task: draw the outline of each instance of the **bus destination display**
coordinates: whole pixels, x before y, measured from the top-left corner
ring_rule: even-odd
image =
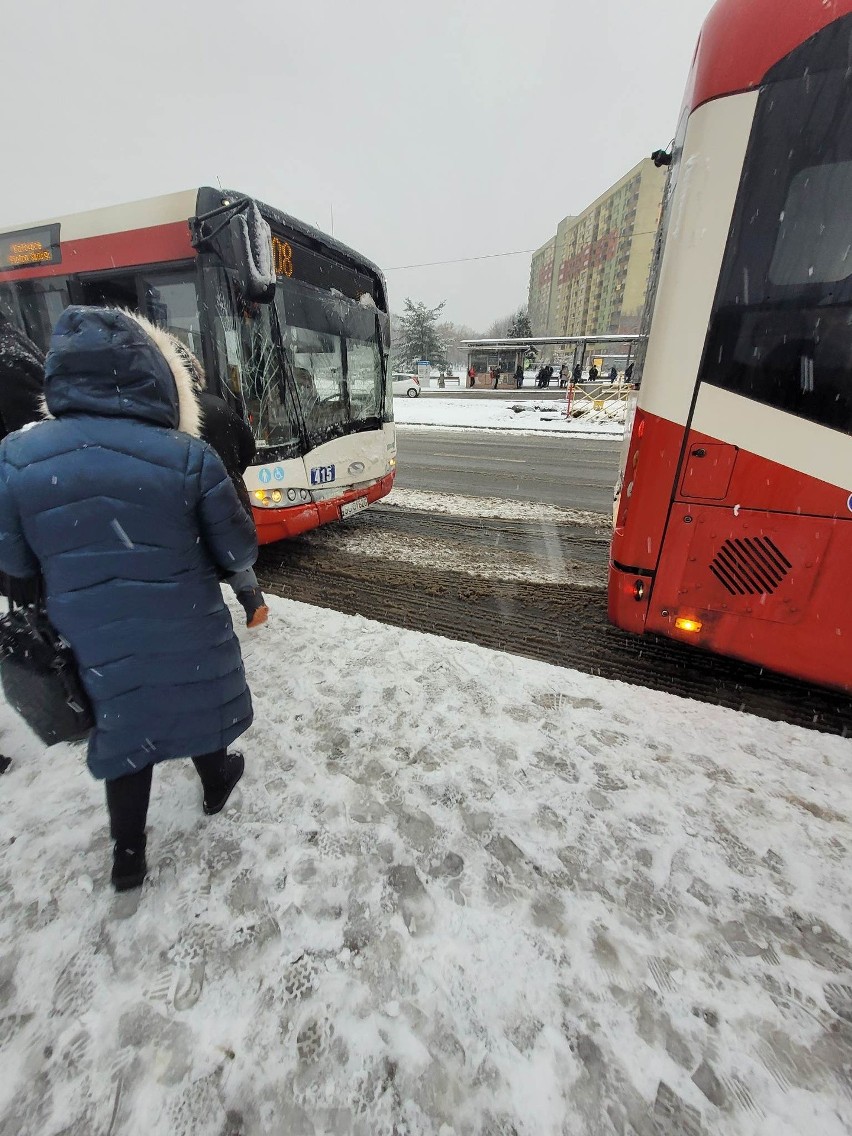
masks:
[[[60,224],[49,225],[0,235],[0,271],[12,270],[61,263]]]
[[[373,296],[374,286],[370,277],[329,257],[310,250],[290,238],[273,234],[272,245],[275,273],[277,277],[297,280],[320,288],[335,289],[353,300],[358,300],[365,292]]]

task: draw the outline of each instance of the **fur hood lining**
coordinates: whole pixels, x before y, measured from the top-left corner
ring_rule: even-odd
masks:
[[[123,313],[135,321],[153,342],[164,358],[173,376],[178,394],[179,418],[177,429],[199,438],[201,431],[201,412],[192,377],[179,352],[170,334],[160,327],[139,314],[125,309]]]

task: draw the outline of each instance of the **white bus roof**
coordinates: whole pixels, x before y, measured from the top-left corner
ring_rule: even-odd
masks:
[[[123,204],[113,205],[69,215],[9,225],[0,226],[0,235],[8,233],[57,223],[61,224],[63,242],[152,227],[186,220],[195,215],[198,192],[197,188],[174,193]]]

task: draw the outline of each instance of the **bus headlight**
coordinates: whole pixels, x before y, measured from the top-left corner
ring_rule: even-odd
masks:
[[[279,489],[272,490],[258,490],[251,492],[252,503],[255,508],[269,508],[280,507],[284,504],[296,502],[298,495],[294,488],[287,491],[287,502],[285,502],[284,491]],[[310,496],[302,489],[303,499],[308,500]]]

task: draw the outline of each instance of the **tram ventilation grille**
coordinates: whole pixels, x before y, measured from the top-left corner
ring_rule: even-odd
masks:
[[[710,565],[710,570],[728,592],[732,595],[772,595],[792,569],[792,565],[769,537],[758,537],[727,540],[721,548]]]

